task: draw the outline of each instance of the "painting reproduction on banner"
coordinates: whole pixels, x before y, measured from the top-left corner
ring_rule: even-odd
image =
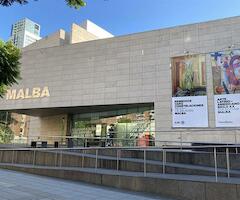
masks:
[[[216,127],[240,127],[240,122],[239,118],[240,114],[240,50],[230,50],[228,51],[216,52],[211,54],[211,62],[213,78],[214,101],[215,105],[215,117]]]
[[[205,56],[201,55],[187,55],[189,56],[184,56],[172,58],[172,120],[172,127],[194,127],[196,128],[201,127],[208,127],[208,110],[207,103],[206,80],[206,71]]]

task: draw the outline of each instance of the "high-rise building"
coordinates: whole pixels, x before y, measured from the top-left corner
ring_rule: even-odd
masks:
[[[27,18],[24,19],[19,21],[12,25],[11,36],[11,40],[14,44],[16,46],[19,48],[22,48],[27,46],[35,42],[40,39],[41,39],[40,34],[40,25],[34,22]]]

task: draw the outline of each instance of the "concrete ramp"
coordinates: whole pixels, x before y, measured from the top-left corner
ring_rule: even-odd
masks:
[[[238,166],[238,154],[229,156],[232,165],[232,169],[228,170],[224,168],[225,163],[223,162],[225,154],[219,153],[217,159],[222,162],[217,167],[217,178],[216,173],[215,168],[210,157],[213,153],[189,152],[180,151],[174,152],[167,152],[167,159],[160,150],[126,149],[42,149],[0,150],[0,154],[1,168],[58,178],[83,182],[137,192],[141,192],[175,199],[186,200],[240,200],[240,182]],[[194,158],[195,153],[198,159]]]

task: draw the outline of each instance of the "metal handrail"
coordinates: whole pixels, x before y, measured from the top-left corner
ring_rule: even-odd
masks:
[[[8,144],[16,145],[21,143],[16,143],[18,142],[25,141],[28,145],[32,141],[37,141],[35,142],[42,141],[50,140],[53,141],[57,141],[62,144],[67,141],[72,139],[73,140],[82,140],[84,143],[88,141],[100,141],[104,142],[110,140],[112,140],[114,143],[119,142],[132,142],[135,144],[137,143],[139,139],[137,138],[128,139],[130,138],[118,138],[98,137],[86,137],[68,136],[30,136],[29,138],[23,139],[20,138],[12,140],[12,142]],[[153,143],[157,144],[157,146],[166,145],[173,145],[180,144],[181,147],[188,146],[188,147],[195,143],[196,144],[197,143],[206,144],[206,145],[210,143],[213,144],[222,144],[229,145],[233,144],[237,145],[238,143],[236,139],[234,141],[230,142],[210,142],[198,140],[191,140],[185,141],[181,138],[174,139],[170,140],[150,139],[146,138],[142,138],[141,140],[146,142]]]
[[[101,144],[106,146],[106,144],[112,141],[114,144],[111,143],[110,145],[121,146],[130,146],[128,147],[136,146],[140,147],[142,145],[149,145],[158,146],[169,145],[171,146],[180,145],[182,149],[185,146],[190,146],[195,143],[196,144],[200,143],[205,145],[212,144],[234,144],[236,145],[240,143],[240,129],[232,128],[217,129],[189,129],[188,130],[182,129],[167,130],[157,131],[147,131],[150,135],[154,133],[158,137],[154,139],[146,138],[123,138],[95,137],[68,136],[58,135],[38,135],[25,137],[21,138],[21,137],[13,139],[10,143],[6,144],[7,145],[17,146],[22,145],[28,146],[33,141],[37,142],[46,141],[50,144],[54,142],[58,142],[60,146],[64,146],[68,144],[68,141],[74,140],[74,144],[79,143],[76,145],[88,146],[92,142],[99,142],[99,146],[101,142]],[[223,133],[229,134],[225,141],[218,136],[223,136]],[[209,141],[205,139],[208,133],[210,138]]]
[[[204,129],[174,129],[170,130],[152,131],[144,131],[151,134],[154,133],[160,133],[159,136],[163,136],[165,134],[171,133],[171,135],[174,134],[176,135],[181,134],[190,135],[195,133],[193,132],[201,132],[201,134],[209,134],[209,131],[211,131],[211,135],[213,134],[212,132],[214,132],[218,134],[220,134],[231,131],[233,135],[240,135],[240,129],[232,128],[226,128],[222,129],[214,128],[208,128]],[[29,138],[92,138],[90,137],[85,137],[73,136],[53,135],[37,135],[33,136],[29,136],[25,137],[28,139]],[[124,138],[114,138],[112,139],[130,140],[132,139]],[[125,132],[116,132],[114,133],[123,134],[127,132]],[[105,137],[91,137],[94,138],[107,138]],[[140,132],[136,132],[134,133],[138,133]],[[195,136],[197,135],[192,135]]]
[[[13,148],[0,148],[0,151],[16,151],[20,150],[25,151],[33,150],[42,151],[49,150],[47,151],[54,150],[86,150],[113,149],[122,149],[126,150],[135,151],[143,150],[150,151],[154,150],[155,151],[159,151],[166,150],[173,151],[177,149],[182,152],[185,150],[205,149],[214,148],[240,148],[240,144],[236,145],[234,144],[230,144],[228,145],[208,145],[190,146],[179,146],[181,145],[168,146],[150,147],[75,147],[71,148],[63,147],[55,148],[51,147],[45,148]]]
[[[151,160],[147,159],[148,152],[159,152],[162,156],[162,161],[160,162],[162,165],[162,174],[167,174],[166,167],[170,166],[167,161],[167,157],[169,153],[196,153],[196,149],[207,149],[212,148],[213,152],[208,152],[204,151],[200,153],[206,153],[213,154],[213,159],[214,167],[213,165],[215,181],[218,182],[219,180],[219,175],[218,170],[221,174],[225,170],[226,170],[227,178],[230,179],[231,177],[231,168],[229,156],[231,153],[229,151],[230,148],[240,148],[240,145],[210,145],[206,146],[202,145],[190,147],[178,146],[177,145],[173,147],[166,146],[147,148],[131,147],[87,147],[65,148],[20,148],[10,149],[12,148],[4,149],[0,149],[1,154],[0,163],[1,165],[8,164],[17,164],[15,161],[17,156],[20,155],[16,152],[25,151],[29,151],[33,152],[32,161],[32,165],[34,166],[37,164],[36,161],[38,155],[37,152],[44,152],[53,153],[57,155],[60,155],[59,159],[59,163],[58,167],[62,168],[62,163],[63,155],[65,151],[69,153],[79,153],[75,151],[81,151],[87,158],[87,151],[91,150],[90,154],[92,155],[91,159],[95,159],[95,163],[94,167],[96,172],[99,168],[98,161],[102,159],[101,157],[100,150],[107,149],[112,151],[116,151],[116,158],[114,159],[117,163],[116,171],[120,171],[119,162],[124,161],[124,158],[121,158],[121,152],[128,151],[138,151],[143,152],[143,157],[138,159],[143,165],[143,175],[147,176],[148,171],[147,170],[147,166]],[[226,155],[226,169],[221,168],[218,167],[218,162],[217,156],[221,154],[222,156]],[[10,163],[3,163],[2,158],[3,153],[8,151],[12,152],[12,157]],[[178,166],[182,163],[175,163],[177,168],[182,168],[182,166]],[[218,147],[224,150],[224,152],[217,152]],[[84,159],[82,159],[82,168],[84,168]],[[111,155],[110,157],[115,157]],[[240,175],[240,169],[239,172]]]
[[[57,139],[97,139],[95,140],[100,139],[108,139],[119,140],[123,140],[130,141],[138,139],[139,138],[116,138],[100,137],[87,137],[71,136],[52,136],[48,135],[50,136],[31,136],[27,137],[28,141],[30,139],[34,139],[38,140],[38,139],[40,140],[42,138],[55,139],[59,138]],[[179,140],[165,140],[153,139],[149,139],[150,141],[163,142],[171,142],[169,141],[175,142],[179,142]],[[188,143],[195,142],[197,141],[182,141],[182,143]],[[18,140],[22,140],[20,139],[15,139]],[[240,137],[240,132],[239,135]],[[204,142],[203,140],[202,142]],[[212,141],[211,143],[213,143]]]
[[[203,132],[212,131],[216,132],[221,131],[219,132],[232,131],[240,131],[240,128],[232,127],[234,128],[229,127],[225,128],[211,127],[213,128],[210,127],[206,128],[174,128],[163,130],[153,130],[145,131],[143,132],[156,133],[173,132],[173,133],[186,132],[188,133],[193,132],[199,132],[199,131]],[[127,132],[123,132],[119,131],[116,133],[125,133]],[[139,133],[137,130],[136,132],[132,132],[135,133]]]

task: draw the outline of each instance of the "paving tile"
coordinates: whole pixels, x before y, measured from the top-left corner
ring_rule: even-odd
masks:
[[[58,179],[51,178],[11,171],[5,170],[0,170],[0,199],[3,200],[120,200],[124,199],[133,200],[154,200],[152,199],[168,200],[164,198],[157,198],[145,196],[139,193],[129,192],[121,190],[110,188],[87,184],[83,183],[67,181]]]

